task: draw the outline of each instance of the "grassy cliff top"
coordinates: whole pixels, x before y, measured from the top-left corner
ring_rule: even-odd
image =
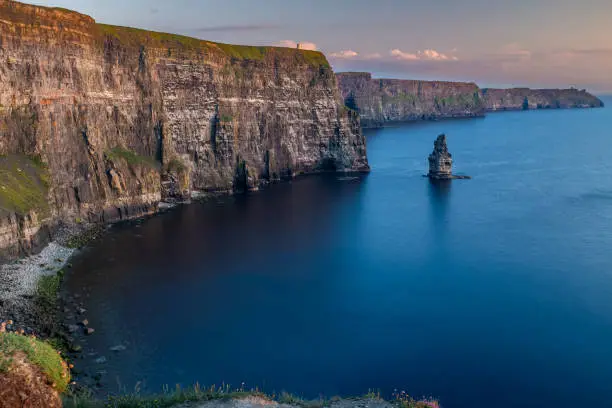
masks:
[[[373,77],[371,73],[365,72],[339,72],[335,75],[341,80],[365,80],[374,82],[377,84],[381,83],[395,85],[420,83],[423,84],[437,84],[459,86],[467,86],[479,89],[478,85],[474,82],[449,81],[433,80],[404,79],[382,78]]]
[[[235,61],[263,61],[269,58],[279,58],[284,60],[307,64],[316,67],[330,67],[327,59],[321,52],[295,49],[282,47],[235,45],[212,42],[176,34],[157,32],[134,28],[109,25],[96,23],[93,18],[75,11],[54,7],[46,7],[27,4],[11,0],[0,0],[0,19],[35,28],[46,27],[51,27],[59,33],[69,28],[98,39],[102,39],[110,37],[116,39],[122,46],[138,48],[144,47],[198,54],[226,57]]]
[[[94,24],[95,20],[88,16],[65,8],[40,6],[23,3],[12,0],[0,0],[0,17],[4,20],[27,25],[39,25],[43,24],[53,26],[60,24],[71,23],[75,25],[82,24]]]
[[[329,67],[329,63],[323,53],[316,51],[303,50],[281,47],[236,45],[212,42],[191,37],[175,34],[151,31],[141,29],[103,24],[97,24],[100,34],[116,38],[122,45],[136,47],[142,46],[160,49],[179,50],[189,52],[199,52],[209,54],[222,54],[234,60],[241,60],[262,61],[271,56],[297,60],[310,65]]]
[[[49,382],[58,392],[65,392],[71,379],[67,365],[56,350],[46,342],[30,337],[13,333],[6,333],[0,332],[0,373],[10,372],[15,358],[17,358],[19,353],[25,355],[28,361],[38,367],[47,378]]]

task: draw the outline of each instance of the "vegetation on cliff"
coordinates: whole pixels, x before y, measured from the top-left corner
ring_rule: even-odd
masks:
[[[603,102],[598,98],[585,90],[579,90],[575,88],[563,89],[540,89],[518,88],[502,89],[484,88],[483,93],[487,109],[491,111],[502,110],[518,110],[551,109],[590,108],[603,107]]]
[[[49,385],[57,391],[61,393],[66,391],[70,382],[70,375],[68,365],[51,345],[44,341],[35,338],[14,333],[0,332],[0,377],[5,376],[10,376],[11,372],[14,368],[15,361],[19,359],[19,355],[24,355],[27,361],[37,367],[45,375]]]
[[[347,107],[358,111],[361,117],[361,122],[364,127],[378,127],[390,122],[401,122],[452,117],[471,117],[484,115],[484,103],[481,92],[477,85],[473,83],[387,79],[373,79],[370,73],[352,72],[337,74],[340,91]]]
[[[38,158],[21,155],[9,155],[7,156],[0,156],[0,210],[4,210],[24,215],[34,210],[44,215],[49,211],[47,198],[50,179],[47,167]]]
[[[104,36],[109,36],[116,39],[124,46],[138,47],[143,46],[165,50],[171,55],[173,50],[178,50],[186,52],[209,54],[221,54],[235,60],[263,61],[267,58],[279,57],[284,58],[293,58],[304,63],[314,66],[330,67],[325,55],[318,51],[302,50],[280,47],[236,45],[212,42],[176,34],[157,32],[134,28],[101,24],[97,24],[100,34]]]
[[[117,396],[110,396],[103,400],[98,400],[86,397],[71,395],[64,398],[64,408],[163,408],[180,407],[217,408],[221,406],[213,402],[223,403],[229,408],[235,404],[243,408],[267,406],[276,407],[280,404],[294,408],[311,408],[340,407],[344,408],[366,406],[370,404],[383,408],[440,408],[438,401],[431,399],[416,400],[403,392],[394,394],[392,400],[386,402],[380,394],[371,391],[362,396],[345,398],[337,397],[308,400],[286,392],[268,394],[256,389],[246,389],[242,387],[235,389],[228,385],[205,387],[196,386],[185,389],[178,386],[174,390],[166,389],[163,394],[152,396],[142,396],[137,393]]]
[[[160,163],[157,162],[153,157],[145,156],[140,155],[135,152],[131,150],[118,147],[105,151],[106,156],[113,161],[121,160],[125,161],[128,165],[141,165],[156,168],[160,167]]]

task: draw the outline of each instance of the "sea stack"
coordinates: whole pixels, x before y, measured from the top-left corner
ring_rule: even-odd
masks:
[[[448,180],[453,178],[452,171],[452,156],[448,151],[445,133],[438,136],[438,137],[434,143],[434,149],[429,158],[429,169],[428,178],[436,180]]]
[[[429,162],[429,170],[428,177],[433,180],[470,179],[470,176],[460,175],[452,175],[452,165],[453,161],[452,156],[448,151],[445,134],[440,134],[434,143],[434,149],[428,158]]]

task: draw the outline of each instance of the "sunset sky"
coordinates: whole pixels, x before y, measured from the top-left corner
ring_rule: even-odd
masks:
[[[474,81],[484,86],[519,86],[562,87],[575,86],[602,93],[612,93],[612,0],[606,0],[354,0],[172,0],[36,0],[29,3],[70,8],[90,15],[100,22],[178,33],[214,41],[259,45],[293,45],[299,41],[326,54],[336,71],[355,70],[371,71],[375,76],[406,78]]]

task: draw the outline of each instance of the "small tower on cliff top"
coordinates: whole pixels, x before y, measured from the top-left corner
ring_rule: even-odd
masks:
[[[429,170],[428,177],[437,180],[445,180],[453,178],[452,171],[452,156],[448,151],[445,134],[440,134],[434,143],[434,149],[428,158],[429,162]]]

